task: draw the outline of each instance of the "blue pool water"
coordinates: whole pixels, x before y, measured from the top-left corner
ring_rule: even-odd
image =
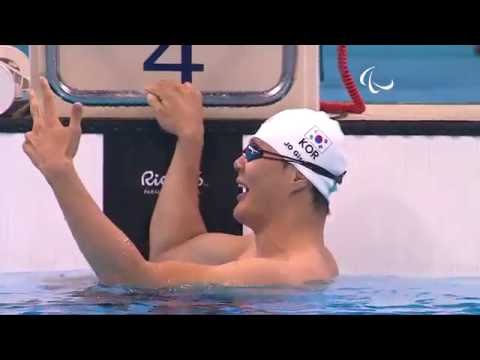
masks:
[[[372,104],[406,103],[453,104],[480,103],[480,56],[476,54],[472,45],[352,45],[348,47],[349,59],[349,68],[360,93],[366,102]],[[324,80],[321,84],[321,96],[323,100],[351,101],[342,82],[337,66],[336,45],[322,46]],[[380,84],[388,84],[392,79],[396,86],[390,91],[382,91],[373,95],[360,81],[361,72],[375,65],[374,79]]]
[[[94,275],[84,271],[71,272],[0,274],[0,314],[207,314],[323,314],[480,314],[480,278],[447,278],[433,279],[367,276],[342,276],[332,283],[311,285],[304,288],[228,288],[217,286],[186,286],[145,291],[121,287],[108,287],[99,285]]]

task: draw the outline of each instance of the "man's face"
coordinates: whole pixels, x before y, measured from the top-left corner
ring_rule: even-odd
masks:
[[[284,162],[261,158],[250,161],[249,162],[243,153],[240,157],[235,160],[234,166],[238,173],[237,182],[244,191],[239,194],[238,198],[238,203],[234,210],[234,218],[241,223],[254,229],[269,221],[286,206],[286,202],[290,191],[289,187],[288,176],[286,176],[287,168]],[[250,143],[261,149],[276,153],[276,151],[266,143],[257,138],[252,138]]]

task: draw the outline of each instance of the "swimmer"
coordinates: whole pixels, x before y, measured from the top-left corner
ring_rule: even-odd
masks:
[[[208,233],[200,213],[198,182],[204,138],[203,110],[201,93],[189,83],[181,84],[169,81],[160,81],[146,88],[148,104],[154,109],[159,127],[177,137],[176,148],[154,210],[150,226],[150,249],[149,260],[145,260],[127,236],[105,216],[84,187],[72,163],[81,137],[82,106],[74,103],[69,125],[64,127],[59,121],[53,94],[46,79],[41,77],[42,102],[32,90],[30,103],[33,122],[32,131],[26,134],[23,149],[51,186],[71,231],[81,251],[102,283],[109,285],[123,285],[145,288],[155,288],[185,284],[217,284],[229,286],[300,285],[314,281],[330,281],[339,274],[336,261],[324,242],[325,221],[329,213],[329,202],[331,194],[336,191],[346,172],[346,163],[341,146],[343,134],[338,123],[324,113],[306,109],[294,109],[281,112],[266,120],[234,163],[238,175],[237,182],[242,191],[232,214],[236,220],[252,229],[254,233],[242,236],[214,233]]]

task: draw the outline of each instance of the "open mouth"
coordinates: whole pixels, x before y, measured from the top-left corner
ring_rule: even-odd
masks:
[[[239,201],[243,200],[249,191],[249,187],[244,184],[239,182],[237,183],[240,190],[240,192],[237,197],[238,202]]]
[[[238,186],[241,191],[241,193],[247,193],[249,190],[249,188],[245,185],[241,183],[238,183]]]

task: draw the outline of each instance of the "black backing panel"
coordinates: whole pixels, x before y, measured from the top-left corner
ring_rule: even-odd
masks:
[[[148,234],[149,224],[161,186],[160,179],[165,175],[175,148],[176,138],[157,129],[151,129],[151,131],[108,133],[104,135],[104,210],[106,215],[129,236],[146,258],[148,252]],[[208,230],[214,232],[224,232],[241,235],[242,226],[234,220],[232,215],[238,189],[235,182],[236,175],[232,162],[241,152],[242,134],[218,134],[206,133],[201,169],[200,194],[200,208]],[[141,177],[146,172],[150,172],[143,182]]]

